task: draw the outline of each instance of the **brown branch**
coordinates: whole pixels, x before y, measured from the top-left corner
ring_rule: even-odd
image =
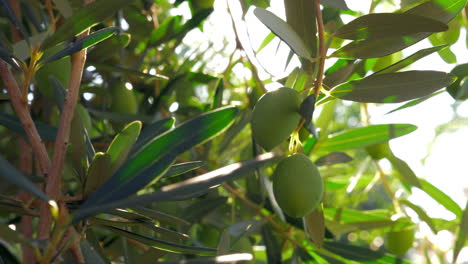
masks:
[[[315,0],[315,8],[317,24],[317,28],[319,41],[319,51],[318,58],[319,56],[318,71],[316,81],[314,87],[314,94],[316,98],[317,98],[320,92],[320,90],[323,81],[324,67],[326,56],[326,48],[324,38],[324,31],[325,33],[324,26],[322,17],[322,13],[320,7],[320,0]]]
[[[10,96],[10,101],[17,115],[20,120],[25,131],[27,135],[36,159],[37,159],[39,164],[41,173],[45,176],[49,175],[48,174],[48,170],[51,164],[47,151],[38,132],[36,127],[30,114],[28,105],[27,101],[23,100],[20,89],[9,68],[6,62],[0,60],[0,75],[3,81],[4,85],[7,91]]]

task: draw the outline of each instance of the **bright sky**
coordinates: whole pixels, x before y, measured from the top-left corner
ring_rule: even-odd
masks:
[[[388,111],[398,107],[398,104],[370,105],[371,124],[400,123],[410,123],[418,126],[418,130],[406,136],[391,141],[391,147],[396,155],[406,161],[418,176],[427,180],[448,194],[464,209],[467,200],[468,186],[468,172],[467,168],[468,146],[468,126],[451,133],[446,133],[437,138],[429,151],[428,147],[433,141],[436,127],[447,122],[452,119],[453,115],[452,105],[454,101],[447,93],[443,93],[417,106],[394,113],[385,115]],[[294,60],[285,71],[284,67],[289,49],[283,42],[278,48],[279,40],[275,40],[256,56],[260,65],[259,69],[260,77],[265,79],[271,77],[262,68],[273,74],[277,79],[283,77],[299,64],[298,59]],[[228,1],[236,19],[241,16],[238,1],[227,0],[216,0],[215,5],[216,12],[209,19],[216,23],[206,23],[204,29],[208,32],[218,32],[214,34],[219,40],[227,39],[229,43],[235,43],[227,13],[225,12]],[[253,50],[257,49],[269,31],[253,14],[251,9],[246,17],[247,25],[236,22],[242,41],[247,47],[251,43]],[[410,198],[412,202],[423,207],[430,216],[448,219],[454,219],[454,215],[443,208],[419,190],[415,190]],[[437,54],[433,54],[411,65],[412,70],[435,70],[449,72],[455,65],[446,64]],[[421,234],[426,235],[443,249],[448,250],[453,244],[453,236],[448,232],[439,232],[438,236],[432,235],[426,226],[422,225]],[[468,63],[468,50],[465,43],[466,30],[462,29],[458,43],[452,46],[452,50],[457,56],[459,64]],[[353,10],[367,12],[370,4],[370,0],[361,0],[355,1],[347,0],[348,6]],[[424,40],[402,51],[405,57],[421,49],[433,46],[428,41]],[[283,0],[271,0],[271,6],[270,10],[280,17],[284,19]],[[202,41],[207,36],[200,33],[193,34],[185,39],[186,43],[194,41]],[[468,103],[464,101],[458,109],[458,114],[462,117],[468,118]],[[212,69],[225,69],[227,61],[220,56],[220,62],[212,65]],[[464,249],[459,257],[459,261],[468,261],[468,250]],[[237,75],[251,74],[240,66],[234,69]],[[276,82],[267,86],[270,90],[281,86]],[[230,45],[223,51],[228,54],[234,49],[234,45]],[[222,52],[223,44],[215,45],[215,49]],[[181,7],[181,14],[187,14],[188,8]],[[328,60],[326,65],[331,65],[334,61]],[[378,8],[375,12],[386,12]],[[391,11],[393,7],[389,6],[387,12]],[[422,159],[429,155],[423,164]],[[344,17],[343,19],[354,19]]]

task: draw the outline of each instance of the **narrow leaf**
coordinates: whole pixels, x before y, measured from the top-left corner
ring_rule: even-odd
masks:
[[[155,225],[153,223],[138,221],[132,221],[124,220],[126,221],[110,220],[95,217],[89,220],[93,225],[104,226],[110,226],[125,229],[130,231],[132,227],[143,227],[151,230],[163,236],[168,239],[178,240],[181,239],[185,240],[188,239],[188,235],[175,231]]]
[[[187,162],[175,164],[170,167],[169,170],[165,173],[163,177],[171,177],[175,176],[180,175],[189,171],[199,168],[205,164],[205,162],[201,161],[193,161],[191,162]]]
[[[80,239],[80,246],[83,256],[83,257],[86,262],[87,263],[104,264],[108,263],[108,262],[102,259],[102,258],[96,250],[91,245],[86,239],[82,239],[81,241]]]
[[[162,187],[159,191],[149,194],[142,195],[100,205],[94,205],[82,206],[75,214],[75,222],[89,216],[97,213],[111,210],[115,208],[140,207],[153,202],[171,201],[178,196],[207,190],[220,184],[226,181],[232,180],[244,176],[248,173],[279,158],[270,153],[266,153],[251,160],[232,164],[196,177],[191,178],[182,182],[169,185]]]
[[[287,44],[298,56],[311,60],[311,56],[307,47],[301,38],[294,30],[290,25],[269,11],[265,9],[258,7],[254,9],[254,13],[259,20],[266,26],[277,36]]]
[[[415,106],[431,98],[444,92],[445,92],[445,90],[441,90],[430,95],[420,98],[412,100],[390,111],[385,114],[389,114],[397,111]]]
[[[5,159],[0,155],[0,177],[4,178],[7,181],[32,194],[42,200],[47,202],[51,200],[45,194],[34,184],[28,179]]]
[[[154,139],[158,136],[172,128],[173,128],[175,121],[175,119],[171,117],[172,118],[168,118],[160,120],[159,120],[148,125],[145,125],[132,149],[131,153],[133,154],[139,151],[145,145]]]
[[[63,41],[72,39],[75,36],[83,32],[89,28],[99,23],[102,23],[106,19],[114,15],[121,8],[133,2],[132,0],[102,0],[93,2],[86,6],[80,9],[64,22],[56,31],[53,35],[46,39],[42,45],[42,49],[50,47]]]
[[[143,207],[138,207],[140,208],[133,208],[132,210],[140,214],[148,217],[155,220],[168,223],[168,224],[185,225],[185,226],[190,225],[190,223],[183,219],[158,211]]]
[[[140,133],[142,124],[140,121],[134,121],[121,130],[121,133],[117,134],[109,146],[106,152],[109,156],[110,160],[110,165],[109,170],[112,175],[126,160],[129,153],[137,139]]]
[[[0,4],[2,8],[5,12],[7,16],[10,21],[14,26],[22,35],[25,39],[28,39],[29,36],[26,31],[22,24],[20,22],[21,18],[18,19],[15,14],[8,1],[6,0],[0,0]]]
[[[84,189],[83,193],[84,197],[87,197],[96,191],[111,175],[111,173],[109,169],[111,165],[111,160],[110,155],[106,153],[99,152],[95,154],[94,158],[91,163],[87,173],[86,180],[84,185]]]
[[[468,98],[468,91],[466,91],[466,88],[462,88],[468,83],[468,63],[464,63],[466,64],[461,64],[454,67],[450,73],[458,77],[459,78],[448,87],[447,88],[448,93],[455,99],[458,100],[464,100]]]
[[[426,96],[434,92],[451,84],[457,77],[443,72],[433,71],[408,71],[404,72],[390,73],[374,75],[361,79],[348,82],[338,86],[331,90],[330,93],[333,96],[341,99],[359,102],[388,103],[394,103],[401,102]]]
[[[0,45],[0,59],[4,61],[10,65],[16,70],[22,72],[22,70],[19,64],[15,59],[13,54],[8,50]]]
[[[212,138],[218,135],[231,125],[237,113],[237,108],[231,107],[228,107],[209,112],[191,120],[170,131],[166,132],[148,144],[128,161],[92,196],[86,202],[84,206],[101,202],[108,202],[126,198],[157,179],[165,173],[177,156],[197,145],[203,143]]]
[[[325,234],[325,223],[323,211],[319,205],[320,208],[315,209],[313,212],[307,215],[303,218],[305,229],[308,235],[317,247],[321,248],[323,245]]]
[[[343,152],[332,152],[322,157],[321,157],[314,162],[317,166],[328,166],[336,164],[345,163],[349,162],[353,160],[354,159],[347,154]]]
[[[406,162],[397,157],[393,155],[387,157],[391,163],[399,172],[402,177],[403,181],[416,187],[421,187],[420,183],[418,178],[413,171]]]
[[[425,49],[420,50],[413,54],[389,66],[373,74],[379,74],[397,72],[397,71],[406,67],[410,65],[418,60],[438,51],[443,48],[447,47],[447,45],[439,45],[441,46],[437,46]]]
[[[197,247],[180,244],[175,243],[162,240],[142,235],[111,226],[105,226],[105,228],[117,234],[134,240],[155,248],[169,252],[178,253],[190,254],[205,255],[214,255],[216,251],[215,249],[201,247]]]
[[[376,38],[353,41],[332,54],[332,56],[343,58],[372,58],[385,56],[401,50],[412,45],[429,36],[432,33],[424,32],[413,34],[406,36],[400,36]],[[448,0],[444,1],[436,0],[431,0],[418,5],[404,13],[422,16],[439,21],[443,23],[447,23],[451,20],[463,9],[467,2],[467,0]]]
[[[463,213],[458,230],[457,237],[455,243],[454,251],[453,255],[453,259],[452,263],[456,263],[456,261],[460,252],[464,246],[466,239],[467,241],[468,235],[468,201],[467,204]]]
[[[275,33],[274,35],[271,31],[265,38],[262,42],[259,47],[256,51],[257,54],[264,48],[275,38]]]
[[[434,234],[437,234],[438,231],[432,219],[422,208],[415,204],[405,199],[401,200],[400,199],[400,203],[408,207],[414,211],[422,221],[426,222],[426,223],[431,229]]]
[[[334,35],[339,38],[356,40],[361,39],[381,38],[386,37],[403,36],[421,32],[440,32],[448,30],[448,26],[442,22],[418,15],[401,13],[375,13],[362,16],[339,28]]]
[[[156,74],[144,73],[138,70],[130,69],[117,64],[118,65],[112,65],[97,63],[93,63],[93,67],[94,65],[99,71],[114,72],[119,72],[138,77],[147,80],[153,80],[157,79],[161,80],[165,80],[169,79],[168,77],[160,74]]]
[[[448,210],[455,214],[459,220],[462,216],[463,211],[462,211],[461,207],[446,194],[435,186],[423,179],[419,179],[420,185],[421,185],[420,189],[430,196],[433,199],[443,206]]]
[[[57,60],[58,60],[64,57],[69,56],[76,52],[94,45],[110,37],[116,33],[119,28],[111,27],[109,28],[105,28],[97,31],[84,38],[78,40],[67,45],[66,48],[49,57],[40,63],[43,64]]]
[[[264,224],[261,229],[261,233],[266,249],[267,253],[267,257],[268,263],[282,263],[281,258],[281,249],[273,233],[272,228],[268,225],[270,224]]]
[[[410,133],[416,130],[416,126],[409,124],[388,124],[384,125],[373,125],[365,127],[346,130],[344,131],[330,136],[322,142],[317,143],[317,150],[330,152],[362,147],[385,142],[391,139],[399,137]]]
[[[357,261],[360,263],[390,263],[409,264],[409,262],[405,261],[393,256],[386,254],[382,251],[374,251],[369,248],[365,247],[360,247],[346,244],[341,242],[336,242],[328,241],[324,243],[324,248],[334,253],[347,259]]]

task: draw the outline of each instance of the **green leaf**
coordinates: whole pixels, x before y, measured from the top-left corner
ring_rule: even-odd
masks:
[[[448,85],[447,90],[452,97],[456,100],[464,100],[468,98],[468,92],[464,89],[462,88],[464,84],[468,84],[468,63],[464,63],[466,64],[461,64],[454,67],[450,73],[458,77],[458,79],[449,86]]]
[[[421,185],[420,189],[430,196],[433,199],[443,206],[448,210],[455,214],[459,220],[462,216],[463,211],[462,211],[461,207],[446,194],[435,186],[423,179],[419,179],[420,185]]]
[[[386,157],[396,169],[397,169],[401,176],[403,181],[416,187],[421,187],[419,180],[419,179],[407,163],[394,155],[391,155]]]
[[[410,133],[416,130],[416,126],[409,124],[384,124],[380,125],[373,125],[365,127],[345,130],[345,131],[332,135],[317,144],[317,150],[329,152],[347,150],[345,149],[359,148],[371,145],[385,142],[391,139],[399,137]]]
[[[79,209],[75,214],[74,223],[86,217],[97,213],[111,210],[117,208],[140,207],[153,202],[171,201],[180,196],[205,191],[226,181],[232,180],[244,176],[248,173],[268,163],[278,159],[278,158],[270,153],[266,153],[257,157],[254,159],[232,164],[196,177],[194,177],[184,181],[162,187],[159,191],[152,193],[129,198],[123,200],[107,203],[101,205],[93,204],[87,206],[83,205]]]
[[[193,222],[197,222],[203,218],[205,216],[216,209],[217,208],[227,203],[227,197],[215,197],[213,198],[207,198],[194,203],[184,209],[183,216],[183,218],[188,219],[189,219]]]
[[[321,248],[323,245],[325,234],[325,222],[323,210],[321,209],[321,205],[319,205],[320,208],[315,209],[313,212],[303,217],[303,219],[305,230],[308,235],[317,247]]]
[[[275,38],[275,33],[274,35],[271,31],[265,38],[262,42],[259,47],[256,51],[256,53],[258,53],[264,48]]]
[[[343,224],[352,223],[364,222],[371,221],[385,221],[390,220],[391,212],[387,210],[370,210],[364,211],[352,209],[344,208],[324,208],[324,214],[327,220],[331,220],[338,221]]]
[[[6,14],[6,15],[15,28],[21,33],[24,39],[28,39],[29,35],[26,31],[21,22],[20,23],[21,17],[19,20],[16,16],[15,13],[10,5],[9,1],[5,0],[0,0],[0,5]]]
[[[349,162],[353,160],[354,159],[347,154],[343,152],[332,152],[328,154],[317,159],[314,163],[318,166],[328,166],[336,164],[345,163]]]
[[[116,56],[119,54],[116,52],[108,52],[110,49],[115,51],[120,50],[126,47],[130,43],[131,39],[131,35],[127,33],[120,33],[115,35],[114,35],[107,39],[103,41],[98,45],[91,49],[87,55],[87,61],[97,62],[101,62],[106,60],[114,56]],[[97,68],[97,66],[93,64]]]
[[[87,173],[86,180],[84,186],[83,196],[86,197],[90,196],[93,193],[104,183],[109,179],[112,174],[109,168],[111,167],[111,156],[107,153],[98,152],[95,155],[90,165]]]
[[[333,57],[350,58],[369,58],[385,56],[401,50],[412,45],[429,36],[430,33],[423,32],[405,36],[394,36],[353,41],[332,54]],[[451,20],[463,9],[466,4],[467,0],[448,0],[444,1],[436,0],[432,0],[423,3],[405,12],[405,14],[410,14],[422,16],[439,21],[443,23],[447,23]]]
[[[403,200],[398,201],[402,204],[408,207],[414,211],[422,221],[426,222],[426,223],[431,229],[434,234],[437,234],[438,231],[431,217],[419,206],[405,199],[401,199]]]
[[[142,125],[141,121],[134,121],[121,130],[120,134],[117,134],[109,146],[106,152],[109,156],[110,160],[110,165],[109,170],[112,175],[126,160],[128,156],[140,133]]]
[[[468,201],[465,207],[465,209],[461,218],[460,225],[458,229],[457,237],[455,243],[454,251],[453,255],[453,259],[452,263],[456,263],[456,261],[460,252],[464,246],[466,239],[467,241],[468,235]]]
[[[53,61],[58,60],[64,57],[69,56],[76,52],[94,45],[110,37],[115,34],[119,29],[115,27],[108,27],[110,28],[105,28],[92,33],[90,35],[71,43],[66,46],[66,48],[49,57],[43,61],[38,62],[41,64],[45,64]]]
[[[86,263],[104,264],[108,263],[107,261],[103,260],[103,259],[96,250],[91,245],[86,239],[82,239],[81,241],[80,239],[80,246],[83,256],[84,259]]]
[[[132,210],[140,214],[155,220],[168,223],[169,224],[179,225],[183,225],[187,226],[192,224],[190,223],[185,220],[168,214],[158,211],[143,207],[139,207],[137,208],[133,208]]]
[[[171,177],[183,174],[189,171],[199,168],[205,164],[205,162],[201,161],[193,161],[191,162],[186,162],[172,165],[166,173],[165,173],[163,177]]]
[[[129,230],[133,227],[143,227],[150,230],[155,232],[162,236],[166,239],[180,240],[181,239],[185,240],[188,239],[188,235],[175,231],[158,226],[148,222],[141,221],[135,220],[137,221],[132,221],[124,220],[126,221],[110,220],[95,217],[89,220],[92,225],[103,226],[103,227],[110,226],[124,229]]]
[[[412,100],[386,113],[387,114],[389,114],[403,109],[415,106],[435,96],[444,92],[446,91],[442,90],[440,91],[439,91],[424,97]]]
[[[121,8],[133,2],[133,0],[100,0],[91,3],[85,7],[81,8],[69,18],[57,29],[55,33],[44,41],[42,45],[42,49],[55,45],[63,41],[68,40],[90,28],[97,24],[102,23],[106,19],[114,15]]]
[[[331,95],[341,99],[359,102],[388,103],[395,103],[423,97],[449,85],[457,78],[453,75],[442,72],[434,71],[409,71],[405,72],[389,73],[374,75],[362,79],[350,81],[336,87],[330,91]]]
[[[18,133],[28,142],[29,142],[25,131],[21,123],[17,117],[4,113],[0,113],[0,125],[1,125]],[[57,128],[52,126],[37,122],[35,122],[36,127],[40,136],[42,140],[47,141],[54,142],[57,132]]]
[[[336,31],[334,35],[339,38],[356,40],[388,37],[403,36],[421,32],[440,32],[448,30],[448,26],[442,22],[422,16],[412,14],[384,13],[375,13],[358,17],[358,18],[343,26]]]
[[[282,263],[281,256],[281,248],[278,242],[273,233],[273,228],[268,224],[264,224],[261,229],[261,234],[266,248],[267,256],[268,263]]]
[[[335,8],[343,10],[349,10],[349,9],[345,1],[346,0],[321,0],[320,3]]]
[[[177,156],[195,146],[207,141],[223,132],[226,128],[232,124],[237,113],[237,108],[233,107],[227,107],[206,113],[198,117],[186,122],[178,127],[161,135],[146,145],[128,161],[98,190],[86,202],[83,206],[113,201],[125,198],[135,193],[139,190],[157,179],[165,173]]]
[[[360,263],[388,263],[411,264],[408,262],[403,260],[385,253],[386,252],[380,251],[375,251],[367,247],[360,247],[346,244],[340,242],[326,241],[324,244],[324,248],[329,251],[334,253],[347,259],[357,261]]]
[[[0,177],[3,177],[7,181],[32,194],[40,199],[49,203],[50,199],[40,189],[13,166],[5,159],[0,155]]]
[[[2,223],[0,226],[0,237],[3,241],[7,241],[10,243],[24,243],[29,244],[27,239],[19,232],[11,229],[8,226],[8,225]]]
[[[13,54],[10,51],[0,45],[0,59],[4,61],[10,65],[16,70],[22,72],[22,70],[19,64],[15,59],[16,59]]]
[[[180,244],[166,241],[142,235],[111,226],[105,226],[105,228],[117,234],[142,243],[149,246],[162,250],[169,252],[178,253],[188,254],[207,255],[214,255],[216,252],[216,250],[211,248],[197,247]]]
[[[144,73],[138,70],[131,69],[123,67],[119,65],[112,65],[97,63],[93,63],[92,65],[96,67],[99,71],[114,72],[118,72],[141,78],[147,80],[154,80],[158,79],[161,80],[165,80],[169,79],[168,77],[160,74],[154,74]]]
[[[132,155],[140,150],[145,145],[163,133],[174,127],[175,120],[176,119],[172,117],[170,118],[162,119],[147,125],[145,125],[131,151]]]
[[[420,59],[425,57],[445,47],[447,47],[447,45],[439,45],[441,46],[437,46],[420,50],[413,54],[381,70],[374,73],[375,74],[379,74],[397,72],[397,71],[406,67]]]
[[[311,60],[311,56],[308,49],[306,45],[298,34],[294,30],[290,25],[278,17],[274,14],[267,10],[262,8],[257,7],[254,9],[254,13],[259,20],[266,26],[277,36],[287,44],[297,55],[306,59]]]
[[[199,11],[188,21],[182,25],[181,24],[182,16],[175,16],[168,19],[163,22],[159,28],[154,31],[151,35],[150,41],[151,45],[157,46],[161,44],[169,41],[173,39],[180,39],[184,37],[189,31],[197,27],[213,12],[213,8],[207,8]]]

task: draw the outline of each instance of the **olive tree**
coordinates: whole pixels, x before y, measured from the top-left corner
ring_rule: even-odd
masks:
[[[467,98],[468,64],[457,64],[457,54],[450,49],[458,40],[467,16],[466,0],[372,0],[368,12],[360,12],[342,0],[283,0],[285,17],[270,8],[270,0],[142,0],[138,1],[120,0],[1,0],[0,33],[0,134],[0,189],[0,263],[378,263],[410,263],[417,258],[429,262],[435,255],[442,263],[455,260],[466,242],[468,217],[463,209],[447,194],[413,171],[406,161],[393,152],[388,141],[414,132],[418,127],[407,123],[370,124],[369,105],[394,104],[393,112],[403,112],[433,97],[448,93],[457,103]],[[282,76],[269,75],[257,58],[275,43],[287,46],[286,72]],[[422,205],[411,202],[408,198],[417,189],[455,215],[453,221],[431,217]],[[449,255],[418,235],[420,225],[427,225],[434,234],[445,229],[456,236]],[[454,66],[451,72],[408,69],[415,62],[429,55],[438,56]],[[260,46],[254,47],[245,31],[263,24],[269,31]],[[401,51],[427,38],[431,45],[405,57]],[[206,26],[222,22],[224,33],[209,36]],[[223,12],[222,21],[210,20],[218,12]],[[211,39],[220,35],[229,36],[219,43]],[[197,36],[202,36],[209,41],[195,41]]]

